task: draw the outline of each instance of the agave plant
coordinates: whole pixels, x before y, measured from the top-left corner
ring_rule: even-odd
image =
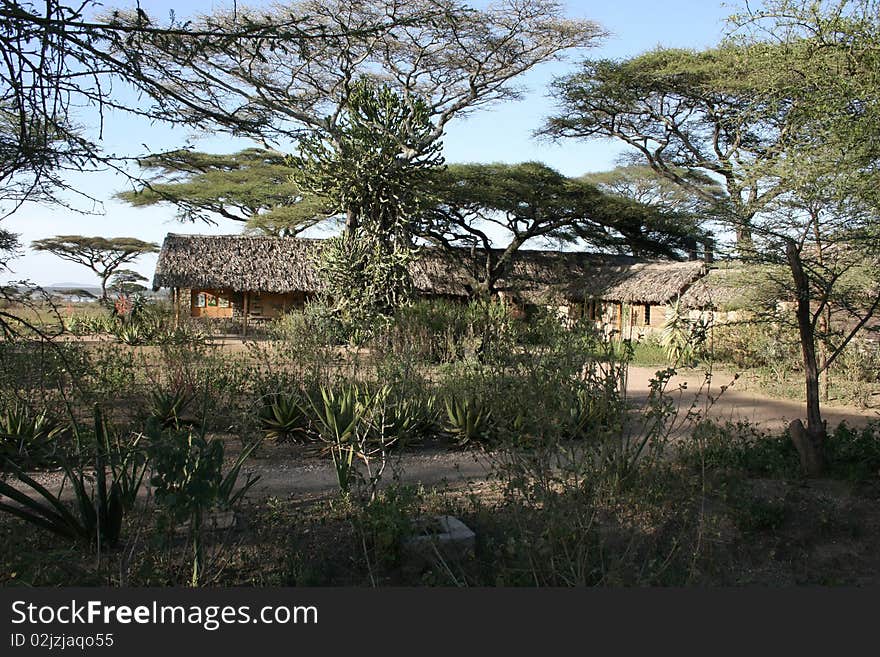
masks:
[[[76,502],[72,510],[61,500],[60,493],[51,492],[17,467],[12,471],[23,487],[15,487],[0,479],[0,494],[17,504],[0,503],[0,510],[20,518],[36,526],[71,540],[96,543],[114,545],[119,541],[124,513],[132,508],[144,476],[146,459],[133,457],[135,450],[121,452],[111,439],[110,431],[97,404],[94,410],[94,483],[89,487],[84,468],[62,460],[65,479],[71,483]],[[108,470],[112,483],[108,484]]]
[[[146,337],[145,333],[137,323],[124,323],[116,331],[116,335],[119,340],[124,343],[132,346],[141,344],[146,341]]]
[[[52,457],[56,450],[58,439],[70,429],[68,425],[50,418],[46,412],[35,413],[25,404],[17,401],[0,414],[0,461],[10,460],[18,464],[26,463],[30,465],[44,462]]]
[[[350,384],[337,390],[327,387],[320,388],[320,399],[310,399],[310,407],[318,434],[321,440],[329,444],[339,488],[344,493],[348,493],[355,477],[354,457],[360,453],[360,447],[357,443],[358,432],[364,419],[364,409],[368,405],[363,392],[355,385]]]
[[[578,438],[585,437],[591,428],[595,426],[599,411],[596,398],[586,390],[582,389],[578,389],[575,393],[572,404],[569,409],[569,433],[571,437]]]
[[[193,400],[193,394],[184,387],[180,386],[168,390],[158,389],[152,390],[150,394],[151,402],[149,411],[150,417],[155,418],[162,428],[178,427],[184,424],[194,424],[193,420],[184,420],[183,415],[189,407]]]
[[[278,441],[291,440],[295,442],[307,439],[310,434],[310,420],[301,398],[295,394],[273,393],[264,397],[264,404],[260,410],[259,415],[260,426],[266,437]]]
[[[399,441],[403,442],[415,440],[428,435],[435,431],[439,422],[439,411],[437,407],[437,398],[432,395],[422,398],[411,396],[402,396],[385,406],[383,421],[384,425],[383,430],[385,436],[392,441]]]
[[[450,396],[445,399],[445,404],[447,419],[446,428],[456,439],[458,445],[463,446],[473,442],[480,442],[488,440],[490,436],[491,424],[490,419],[491,411],[485,409],[479,400],[473,397],[462,397]]]

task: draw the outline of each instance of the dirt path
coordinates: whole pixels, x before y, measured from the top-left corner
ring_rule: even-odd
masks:
[[[698,407],[705,408],[707,397],[717,398],[706,415],[720,422],[745,420],[771,431],[783,430],[791,420],[804,417],[804,401],[772,398],[757,391],[738,388],[733,374],[728,372],[714,372],[710,386],[706,386],[704,372],[688,371],[673,376],[666,389],[682,410],[686,410],[696,401]],[[829,426],[834,427],[842,421],[855,426],[862,426],[871,420],[880,420],[880,411],[873,409],[861,409],[849,406],[823,406],[822,413]],[[628,379],[628,398],[637,403],[644,403],[648,396],[650,379],[655,377],[657,368],[641,367],[630,367]],[[680,385],[686,385],[686,390],[679,391]],[[722,393],[721,386],[729,386]]]
[[[253,498],[271,497],[303,499],[332,495],[336,489],[335,475],[329,457],[319,457],[297,446],[283,445],[268,445],[259,450],[245,469],[261,476],[249,496]],[[396,477],[407,483],[421,483],[427,486],[447,484],[451,487],[462,488],[486,479],[490,472],[491,464],[487,456],[477,451],[453,451],[441,446],[421,448],[395,457],[386,472],[383,481],[390,482]],[[734,382],[713,404],[707,415],[719,421],[747,420],[771,431],[781,430],[793,419],[802,415],[803,402],[773,399],[751,390],[739,390]],[[674,376],[666,389],[684,412],[696,400],[702,408],[705,404],[707,390],[700,372],[688,372]],[[629,400],[637,404],[644,403],[648,396],[651,378],[655,376],[656,368],[630,367],[627,394]],[[878,411],[844,407],[827,407],[823,412],[831,427],[844,420],[853,425],[862,425],[871,419],[880,418]],[[721,385],[731,385],[731,374],[716,374],[707,392],[712,396],[718,396]],[[49,487],[57,489],[61,481],[59,473],[42,473],[36,478]]]
[[[705,406],[707,395],[718,398],[707,412],[707,416],[722,422],[746,420],[771,431],[783,430],[791,420],[802,416],[803,402],[774,399],[751,390],[737,390],[731,373],[716,374],[708,389],[704,384],[704,375],[699,372],[686,372],[672,378],[666,389],[684,413],[696,399],[701,408]],[[395,471],[403,482],[416,483],[421,482],[427,486],[446,483],[454,487],[461,487],[486,478],[490,468],[489,458],[478,453],[449,451],[439,447],[403,455],[389,468],[388,479]],[[329,493],[336,487],[330,461],[314,458],[280,458],[268,455],[255,464],[255,471],[262,476],[254,491],[258,495],[295,497]],[[630,367],[628,383],[628,400],[641,405],[647,400],[650,389],[650,380],[655,376],[656,368]],[[828,407],[823,411],[830,427],[844,420],[855,426],[863,425],[871,419],[880,419],[880,412],[851,407]],[[730,386],[719,396],[721,385]]]

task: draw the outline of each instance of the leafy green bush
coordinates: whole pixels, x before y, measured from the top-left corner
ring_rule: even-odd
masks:
[[[200,582],[204,563],[202,533],[205,515],[213,509],[230,509],[240,501],[246,493],[258,480],[258,476],[249,475],[245,483],[239,486],[238,481],[242,467],[259,442],[255,441],[243,449],[227,473],[223,475],[224,449],[222,441],[215,439],[207,439],[203,433],[185,432],[162,432],[153,431],[150,436],[149,457],[151,472],[150,482],[153,486],[156,503],[169,514],[171,520],[177,522],[188,521],[190,538],[193,548],[193,559],[191,584],[196,587]]]
[[[768,477],[797,477],[799,472],[799,463],[796,449],[787,434],[771,435],[746,421],[720,424],[706,420],[697,424],[693,430],[690,441],[683,443],[680,448],[683,461],[694,467],[699,467],[703,464],[710,470],[722,469],[739,471],[751,476]]]
[[[784,322],[780,321],[744,322],[720,323],[714,329],[713,345],[714,359],[720,362],[729,362],[740,368],[772,368],[784,374],[797,369],[801,361],[799,338],[794,327]]]
[[[838,426],[828,437],[826,443],[826,456],[829,466],[830,475],[854,481],[861,481],[880,478],[880,423],[873,422],[860,429],[851,427],[842,421]]]

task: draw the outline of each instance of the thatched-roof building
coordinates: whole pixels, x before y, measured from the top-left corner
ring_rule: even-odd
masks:
[[[297,306],[324,289],[315,269],[323,240],[240,235],[211,236],[169,234],[163,243],[153,282],[154,289],[171,288],[179,301],[181,291],[189,291],[191,316],[271,318]],[[520,303],[556,307],[569,316],[582,314],[623,331],[625,310],[629,308],[627,325],[651,328],[663,324],[666,308],[707,273],[703,262],[653,261],[630,257],[578,252],[522,250],[516,254],[506,275],[494,286],[501,294]],[[454,259],[427,247],[410,272],[416,289],[420,295],[466,298],[486,255],[462,250]]]

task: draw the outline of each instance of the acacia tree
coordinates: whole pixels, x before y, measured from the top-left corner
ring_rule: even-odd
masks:
[[[108,298],[107,290],[109,278],[123,265],[132,262],[144,254],[157,252],[159,248],[157,244],[130,237],[109,238],[72,235],[64,235],[33,241],[31,246],[34,250],[49,252],[65,260],[85,266],[99,277],[101,284],[101,300],[106,302]]]
[[[146,283],[148,279],[136,271],[129,269],[117,269],[112,275],[109,282],[108,290],[118,294],[129,295],[147,291],[147,287],[142,283]]]
[[[213,106],[180,88],[178,79],[162,70],[161,61],[152,58],[147,66],[141,47],[142,42],[160,43],[182,55],[184,49],[190,57],[225,48],[246,48],[256,54],[275,48],[298,48],[307,41],[331,39],[341,36],[331,26],[294,11],[277,10],[270,18],[255,12],[216,19],[209,16],[196,22],[177,18],[173,13],[164,21],[149,15],[140,5],[132,12],[109,10],[95,0],[70,3],[63,0],[0,0],[0,146],[0,200],[19,204],[25,200],[68,204],[58,190],[71,191],[63,172],[104,167],[119,169],[126,159],[104,152],[100,145],[105,112],[118,110],[152,119],[195,125],[210,118],[222,121],[229,129],[244,132],[257,128],[261,119],[232,107]],[[365,21],[352,28],[360,38],[395,24],[393,16],[377,16],[375,25]],[[122,91],[133,88],[142,95],[134,104]],[[91,114],[83,117],[82,108],[90,108]]]
[[[538,64],[558,58],[569,49],[593,46],[603,32],[591,21],[563,19],[559,5],[543,0],[516,0],[477,10],[450,0],[420,0],[404,3],[394,0],[306,0],[268,9],[221,11],[191,24],[195,32],[204,20],[211,28],[275,21],[288,14],[306,17],[323,38],[286,45],[274,43],[259,47],[233,39],[213,42],[193,52],[187,39],[170,40],[139,32],[130,43],[117,44],[121,51],[136,57],[142,72],[158,73],[176,86],[178,97],[163,107],[170,112],[176,106],[198,118],[240,134],[258,135],[268,140],[299,138],[304,130],[332,134],[358,79],[367,77],[387,84],[402,94],[405,101],[426,101],[435,126],[433,139],[439,139],[446,124],[457,114],[494,102],[519,97],[519,92],[510,81]],[[136,12],[113,14],[121,24],[137,25]],[[243,117],[251,118],[250,125],[242,126]]]
[[[213,154],[183,150],[151,156],[138,161],[145,171],[153,174],[152,180],[140,189],[121,192],[116,197],[139,208],[167,202],[176,207],[179,221],[204,221],[210,223],[220,217],[244,223],[248,229],[275,236],[292,236],[319,222],[331,217],[337,212],[327,199],[304,191],[292,181],[288,155],[274,150],[250,148],[231,155]]]
[[[433,128],[420,136],[410,135],[398,155],[402,159],[413,159],[439,141],[451,119],[489,104],[519,98],[520,92],[513,80],[540,63],[557,60],[572,49],[592,47],[604,33],[591,21],[563,19],[561,7],[547,0],[511,0],[479,11],[453,0],[418,0],[401,4],[398,0],[306,0],[288,5],[282,10],[304,16],[326,32],[323,39],[272,48],[243,44],[233,39],[193,51],[185,40],[157,38],[140,33],[119,48],[137,60],[141,72],[162,76],[178,95],[158,109],[240,135],[248,135],[278,146],[314,134],[338,151],[345,128],[346,112],[362,78],[390,87],[412,111],[417,103],[423,105]],[[252,20],[271,20],[276,10],[218,12],[209,18],[213,26]],[[135,25],[138,17],[134,14],[117,14],[117,19]],[[404,124],[395,127],[398,136],[410,126]],[[371,32],[365,28],[379,24],[385,27]]]
[[[806,395],[806,426],[798,419],[789,427],[805,472],[816,475],[823,471],[826,430],[821,414],[820,377],[873,316],[880,302],[876,273],[880,176],[880,16],[876,0],[768,0],[762,9],[734,17],[735,38],[705,52],[660,51],[622,63],[588,63],[583,72],[559,82],[565,112],[549,121],[544,131],[555,136],[614,136],[632,145],[653,169],[686,188],[690,186],[671,167],[705,171],[727,186],[730,223],[736,228],[740,244],[748,237],[748,249],[740,249],[751,258],[785,264],[791,276],[785,287],[796,303],[794,317],[800,338]],[[846,316],[837,335],[827,315],[831,310]],[[610,101],[602,102],[601,89],[610,91]],[[691,93],[694,83],[700,94]]]
[[[553,88],[561,109],[547,120],[539,134],[552,139],[571,138],[613,138],[629,145],[654,172],[717,208],[719,216],[735,229],[739,251],[746,255],[751,247],[753,218],[785,189],[774,168],[783,157],[791,136],[787,126],[791,108],[789,104],[756,91],[754,62],[770,58],[773,47],[760,42],[738,47],[727,44],[701,52],[661,48],[624,61],[586,60],[576,73],[555,80]],[[704,184],[707,176],[724,186],[725,204],[719,205],[717,192]]]
[[[479,164],[451,165],[434,176],[434,192],[437,202],[422,218],[417,229],[419,235],[442,249],[470,274],[472,292],[477,295],[491,295],[498,280],[504,276],[518,252],[525,244],[543,239],[587,244],[594,248],[630,254],[676,256],[679,250],[697,239],[699,232],[691,225],[681,225],[669,220],[649,205],[603,193],[595,186],[581,179],[568,178],[542,163],[528,162],[514,165],[502,164]],[[505,245],[497,250],[492,245],[505,238]]]
[[[725,192],[717,181],[695,171],[680,171],[678,175],[701,189],[702,193],[698,194],[659,175],[648,166],[636,164],[620,165],[609,171],[586,174],[579,179],[592,184],[602,192],[627,199],[657,209],[654,221],[620,229],[627,235],[627,230],[635,236],[634,241],[664,244],[670,247],[685,250],[689,257],[696,257],[697,239],[702,236],[706,250],[711,249],[711,230],[717,206],[724,204]],[[694,237],[693,243],[686,243],[686,236]],[[634,254],[640,255],[634,243]]]

